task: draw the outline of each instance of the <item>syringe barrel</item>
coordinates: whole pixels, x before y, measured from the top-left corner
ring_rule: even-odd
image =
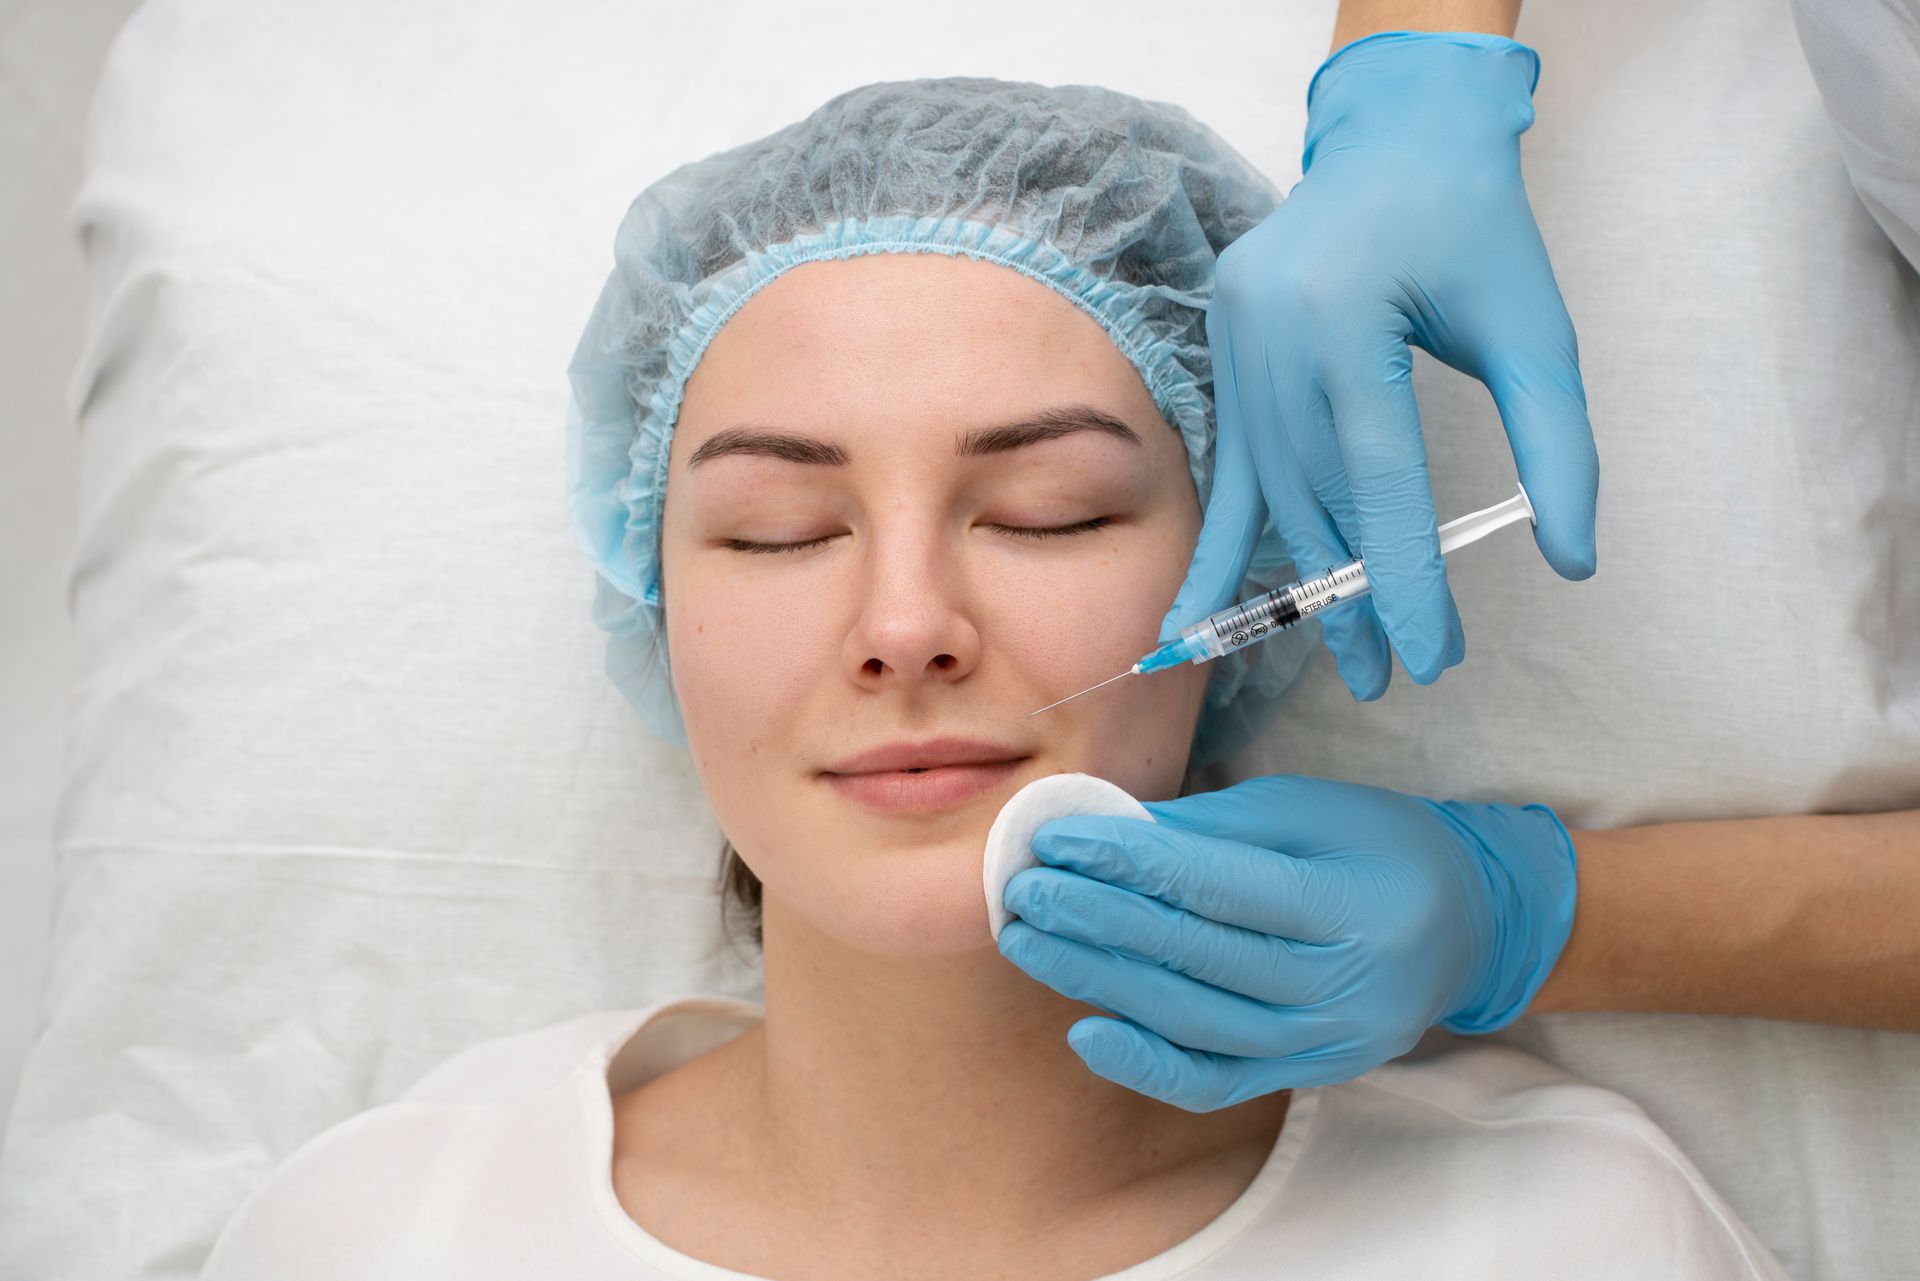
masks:
[[[1314,578],[1300,581],[1220,611],[1188,629],[1183,635],[1196,636],[1205,652],[1194,656],[1194,663],[1207,661],[1292,628],[1308,617],[1331,605],[1363,596],[1371,589],[1362,562],[1354,561]]]

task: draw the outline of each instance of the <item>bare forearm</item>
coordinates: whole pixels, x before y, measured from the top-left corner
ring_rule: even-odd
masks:
[[[1920,810],[1868,815],[1832,815],[1673,823],[1573,833],[1579,872],[1576,915],[1567,947],[1528,1012],[1631,1010],[1742,1015],[1920,1031]]]
[[[1522,0],[1342,0],[1338,12],[1331,50],[1336,50],[1362,37],[1384,31],[1463,31],[1513,36]]]

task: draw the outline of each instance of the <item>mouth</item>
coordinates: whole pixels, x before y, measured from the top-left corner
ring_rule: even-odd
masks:
[[[962,763],[843,774],[826,772],[821,778],[843,797],[876,812],[899,814],[936,812],[963,806],[995,791],[1012,779],[1030,758],[1025,756],[1001,761]]]

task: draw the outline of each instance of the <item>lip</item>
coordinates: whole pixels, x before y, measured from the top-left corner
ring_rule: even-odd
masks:
[[[962,805],[1003,786],[1029,757],[1026,753],[985,741],[948,737],[914,743],[897,741],[850,757],[821,774],[824,780],[843,796],[873,810],[886,813],[931,812]]]
[[[841,795],[875,811],[887,813],[922,813],[954,808],[1000,788],[1014,777],[1028,758],[1022,757],[989,763],[961,764],[928,767],[922,773],[908,773],[897,770],[850,774],[824,773],[822,778]]]
[[[994,764],[1022,758],[1028,753],[988,741],[949,736],[917,742],[900,741],[882,745],[843,760],[829,767],[825,773],[843,776],[888,772],[914,768],[930,769],[936,767]]]

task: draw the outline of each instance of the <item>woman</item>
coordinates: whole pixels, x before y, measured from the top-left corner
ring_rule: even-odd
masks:
[[[766,1007],[703,994],[541,1028],[463,1051],[394,1103],[361,1114],[298,1151],[227,1227],[205,1276],[238,1277],[1127,1277],[1622,1275],[1781,1277],[1778,1266],[1664,1135],[1631,1104],[1511,1049],[1458,1042],[1345,1083],[1192,1113],[1089,1075],[1063,1033],[1093,1009],[1028,978],[995,951],[981,890],[981,846],[998,808],[1028,780],[1063,771],[1098,774],[1143,799],[1175,796],[1226,682],[1244,699],[1284,682],[1272,672],[1221,663],[1131,682],[1048,720],[1024,717],[1072,670],[1145,652],[1194,552],[1210,470],[1202,313],[1214,256],[1272,204],[1265,180],[1183,111],[1084,86],[1056,89],[969,79],[865,86],[782,133],[670,174],[634,204],[576,370],[575,502],[601,581],[612,672],[653,717],[644,679],[659,675],[720,824],[758,885]]]

